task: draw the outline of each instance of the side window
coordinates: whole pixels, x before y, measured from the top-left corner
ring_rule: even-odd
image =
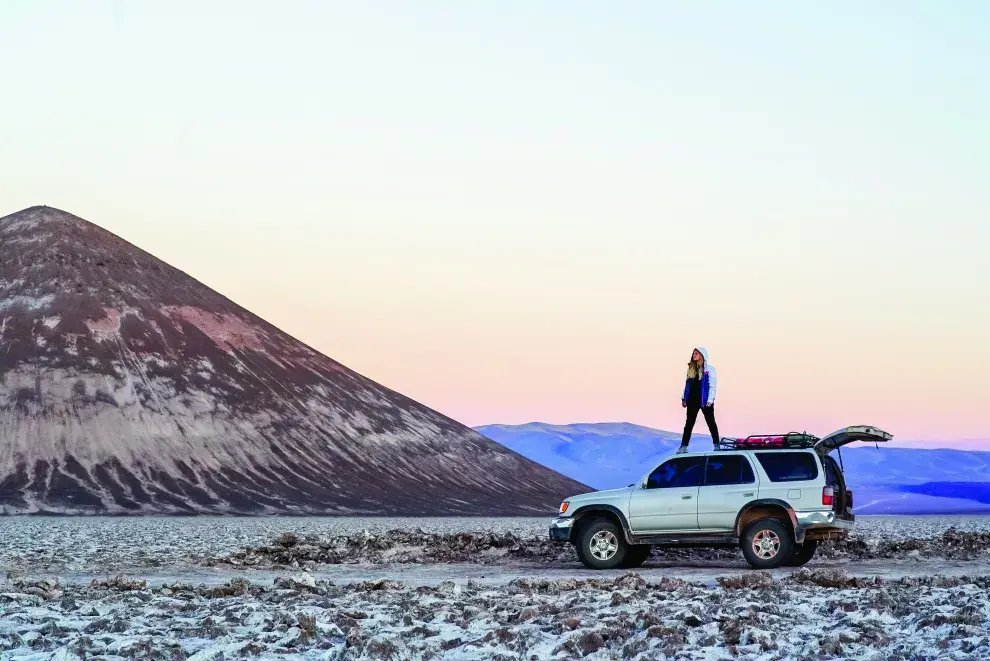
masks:
[[[726,455],[722,456],[708,456],[705,480],[705,486],[711,486],[755,483],[755,476],[748,460],[743,455]]]
[[[651,473],[647,482],[647,489],[653,489],[687,487],[695,487],[701,484],[704,471],[705,457],[683,457],[668,460]]]
[[[807,452],[757,452],[756,457],[772,482],[804,481],[817,479],[819,473],[817,463],[813,455]]]

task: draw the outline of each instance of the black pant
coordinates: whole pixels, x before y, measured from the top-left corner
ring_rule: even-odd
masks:
[[[682,438],[682,446],[687,446],[689,442],[697,417],[699,410],[701,410],[711,433],[714,443],[719,443],[719,435],[716,421],[714,415],[714,406],[701,408],[697,403],[689,402],[687,408],[687,416]]]

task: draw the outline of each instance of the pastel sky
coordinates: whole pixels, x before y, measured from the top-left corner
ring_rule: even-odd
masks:
[[[717,415],[724,435],[801,430],[823,433],[847,424],[878,424],[904,442],[990,446],[990,331],[990,3],[982,1],[762,2],[411,1],[407,2],[73,1],[13,0],[0,4],[0,215],[41,203],[85,217],[150,251],[352,368],[466,423],[629,421],[674,430],[684,423],[679,397],[691,348],[706,345],[720,376]]]

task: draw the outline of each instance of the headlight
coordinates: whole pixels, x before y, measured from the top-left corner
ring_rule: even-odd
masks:
[[[569,505],[569,501],[565,501],[560,505],[559,514],[563,514],[567,512]]]

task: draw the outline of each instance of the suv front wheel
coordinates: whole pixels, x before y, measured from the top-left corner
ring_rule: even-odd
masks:
[[[750,523],[745,529],[741,543],[743,553],[747,561],[755,569],[773,569],[781,566],[790,561],[794,552],[794,545],[793,536],[788,525],[776,518],[763,518]]]
[[[581,561],[587,568],[596,570],[615,569],[623,566],[629,548],[624,538],[622,529],[616,524],[608,519],[601,518],[593,521],[583,527],[576,545],[578,556]]]

